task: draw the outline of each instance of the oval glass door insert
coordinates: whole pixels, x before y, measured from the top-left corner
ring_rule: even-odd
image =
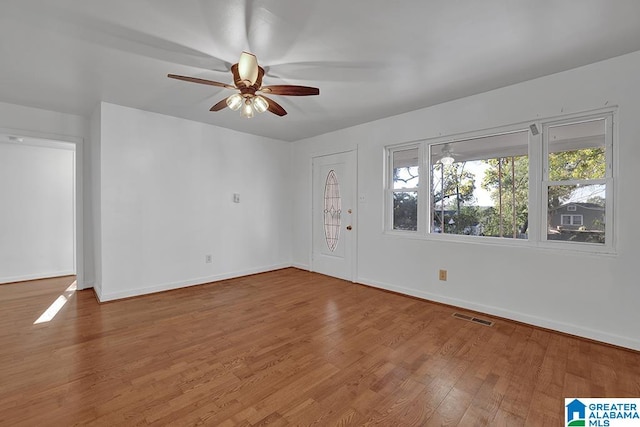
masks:
[[[341,200],[338,180],[334,170],[330,170],[325,181],[324,198],[324,225],[325,239],[328,247],[331,252],[335,251],[340,237],[341,215]]]

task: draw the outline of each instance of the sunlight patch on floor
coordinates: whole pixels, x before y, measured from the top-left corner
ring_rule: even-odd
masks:
[[[77,288],[77,283],[75,280],[47,309],[42,314],[33,324],[38,324],[48,322],[52,320],[62,308],[75,292]]]

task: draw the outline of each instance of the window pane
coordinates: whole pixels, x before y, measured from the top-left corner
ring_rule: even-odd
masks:
[[[417,188],[419,183],[419,173],[418,148],[413,148],[411,149],[394,151],[392,155],[393,157],[393,189]]]
[[[605,151],[605,142],[606,122],[603,118],[586,122],[566,124],[549,127],[548,134],[548,172],[550,181],[597,179],[604,178],[606,170]]]
[[[393,230],[402,230],[417,231],[417,213],[418,201],[417,192],[393,192]]]
[[[328,247],[331,252],[335,251],[340,237],[341,215],[341,203],[340,188],[337,176],[334,170],[331,170],[328,174],[325,182],[324,199],[324,223],[325,239]]]
[[[548,206],[547,221],[548,225],[547,238],[549,240],[605,244],[605,198],[606,184],[590,184],[588,185],[552,185],[548,187]]]
[[[528,130],[514,133],[472,139],[444,144],[432,145],[430,154],[432,179],[431,196],[431,233],[443,233],[518,238],[527,238],[528,226],[528,197],[529,185]]]

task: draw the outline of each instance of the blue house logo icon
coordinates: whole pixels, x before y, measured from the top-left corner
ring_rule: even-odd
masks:
[[[585,413],[586,405],[579,400],[575,399],[567,405],[567,425],[572,427],[577,426],[585,426]]]

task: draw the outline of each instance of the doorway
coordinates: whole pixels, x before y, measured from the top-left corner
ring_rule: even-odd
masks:
[[[76,263],[77,254],[76,193],[76,143],[24,136],[20,134],[0,134],[0,196],[4,205],[0,215],[0,234],[2,238],[0,245],[0,283],[7,283],[54,277],[73,275],[77,274]]]
[[[355,264],[357,240],[356,235],[356,172],[356,151],[350,151],[323,156],[314,157],[312,165],[313,174],[312,187],[312,213],[313,240],[312,247],[312,271],[355,282],[356,275]]]

